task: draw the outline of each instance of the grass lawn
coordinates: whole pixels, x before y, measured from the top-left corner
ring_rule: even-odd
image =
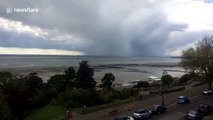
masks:
[[[52,105],[48,105],[40,109],[33,111],[31,112],[33,113],[29,113],[26,118],[25,120],[66,120],[65,117],[65,112],[66,110],[61,107],[56,106]]]

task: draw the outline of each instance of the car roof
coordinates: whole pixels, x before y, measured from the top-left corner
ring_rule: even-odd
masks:
[[[116,116],[115,119],[119,119],[124,118],[129,116],[120,115],[122,116]]]
[[[178,96],[178,98],[186,98],[186,96]]]
[[[157,108],[158,107],[162,105],[153,105],[153,108]]]
[[[200,104],[200,107],[208,107],[209,105],[204,104]]]
[[[158,106],[162,106],[160,105],[152,105],[156,107]]]
[[[145,109],[141,109],[143,108],[135,110],[135,112],[138,112],[145,111]]]
[[[192,114],[197,114],[197,113],[195,110],[191,110],[187,113]]]

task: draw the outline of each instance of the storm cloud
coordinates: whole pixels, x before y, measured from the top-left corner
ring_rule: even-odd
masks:
[[[172,15],[172,5],[181,5],[185,2],[170,2],[162,0],[151,0],[147,1],[137,0],[92,0],[62,0],[58,1],[44,0],[46,1],[39,0],[17,1],[7,0],[9,1],[0,0],[0,18],[7,22],[0,24],[0,47],[36,48],[47,49],[56,49],[60,50],[81,51],[88,55],[132,56],[159,56],[166,55],[167,49],[174,50],[179,49],[183,46],[193,43],[207,33],[211,33],[213,29],[194,31],[187,31],[191,27],[188,23],[174,21],[168,18],[171,13]],[[28,7],[40,9],[38,13],[6,13],[6,8],[30,8]],[[16,24],[13,26],[8,23],[16,22],[18,21],[22,23],[20,29],[26,26],[30,29],[30,31],[22,30],[21,33]],[[197,3],[199,4],[212,4],[207,0]],[[32,32],[35,28],[41,30],[41,32]],[[191,2],[195,0],[188,0],[187,3]],[[9,24],[6,27],[5,24]]]

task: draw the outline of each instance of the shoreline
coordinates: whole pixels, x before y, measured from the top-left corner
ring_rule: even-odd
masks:
[[[179,73],[181,74],[185,72],[179,68],[181,67],[178,64],[174,63],[162,63],[154,64],[148,63],[150,64],[106,64],[94,65],[90,65],[94,70],[94,77],[98,84],[101,80],[105,73],[110,73],[114,74],[116,79],[115,82],[120,83],[127,83],[136,80],[148,80],[148,76],[152,75],[157,76],[159,76],[163,70],[166,70],[170,72]],[[39,77],[40,76],[43,80],[45,82],[47,82],[51,76],[53,76],[57,74],[63,74],[64,72],[69,66],[38,66],[18,67],[13,67],[11,66],[7,68],[6,67],[0,68],[0,71],[7,71],[12,73],[16,75],[26,75],[30,73],[31,72],[37,72]],[[76,70],[79,69],[77,68],[79,67],[73,66]]]

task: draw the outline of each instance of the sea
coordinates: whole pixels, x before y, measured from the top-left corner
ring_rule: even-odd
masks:
[[[83,61],[88,61],[88,63],[93,69],[94,67],[94,77],[98,83],[99,82],[100,82],[105,73],[111,73],[116,77],[115,81],[118,83],[126,83],[137,80],[148,80],[150,76],[155,76],[159,78],[162,76],[163,71],[168,71],[166,72],[174,77],[179,77],[185,73],[185,70],[178,64],[181,60],[181,58],[177,57],[131,57],[97,56],[65,56],[43,55],[0,55],[0,68],[1,70],[8,69],[23,69],[32,68],[30,69],[37,68],[46,68],[69,67],[71,66],[76,68],[78,67],[80,62]]]

